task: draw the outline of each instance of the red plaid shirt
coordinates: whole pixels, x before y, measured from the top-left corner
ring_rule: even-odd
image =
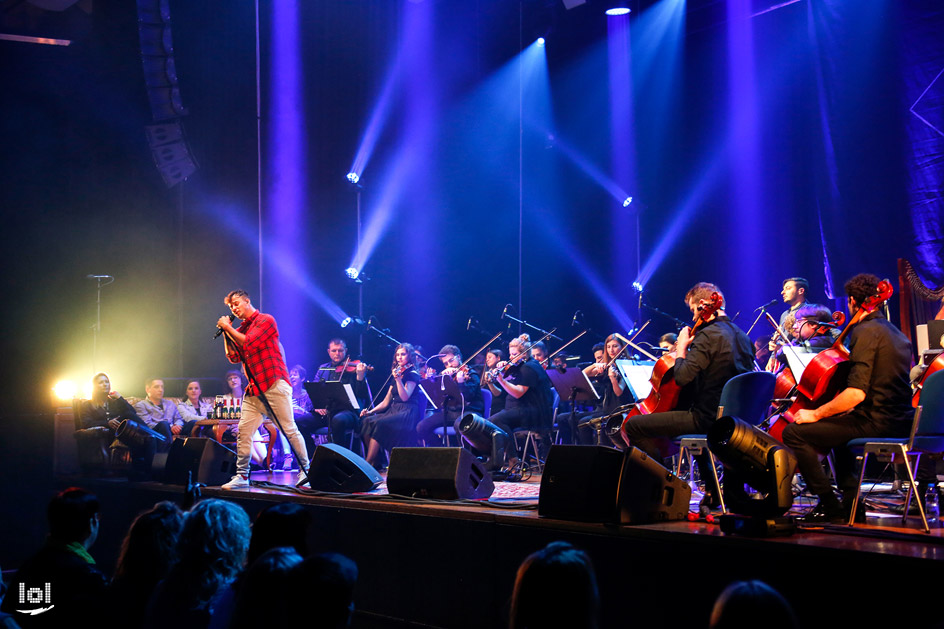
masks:
[[[238,331],[245,334],[246,340],[240,351],[244,364],[244,369],[250,370],[263,393],[273,386],[279,378],[289,381],[289,374],[281,352],[278,329],[274,317],[257,311],[242,323]],[[249,397],[258,395],[251,378],[244,394]]]

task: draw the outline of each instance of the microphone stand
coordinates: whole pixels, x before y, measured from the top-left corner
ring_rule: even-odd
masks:
[[[758,308],[759,312],[757,316],[749,328],[746,333],[749,336],[752,330],[767,311],[767,309],[770,304],[766,304]]]
[[[646,309],[656,314],[662,315],[664,317],[672,321],[676,325],[677,331],[689,324],[687,323],[645,302],[641,302],[641,307]]]
[[[562,338],[557,336],[546,330],[540,328],[526,321],[517,318],[506,313],[502,316],[520,325],[528,327],[539,333],[543,334],[545,338],[552,338],[560,341],[564,340]]]
[[[388,340],[398,346],[402,344],[398,340],[389,335],[385,329],[380,329],[368,322],[366,329],[368,331],[374,331],[380,336]]]
[[[282,424],[267,398],[261,389],[252,371],[246,362],[241,348],[234,339],[228,332],[224,331],[224,335],[229,341],[230,345],[239,357],[248,378],[261,401],[269,416],[283,434],[285,434]],[[308,470],[303,468],[299,462],[300,472],[304,475],[303,479],[296,483],[295,487],[299,487],[308,481]],[[296,461],[301,461],[299,456],[292,441],[287,439],[291,451]],[[250,449],[250,464],[247,479],[251,477],[251,446]],[[250,434],[249,439],[253,437]]]

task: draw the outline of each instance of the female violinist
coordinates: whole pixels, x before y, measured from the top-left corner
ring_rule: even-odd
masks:
[[[419,399],[422,394],[418,386],[420,379],[413,362],[414,349],[412,345],[404,343],[396,347],[391,372],[393,382],[388,388],[382,401],[371,409],[363,409],[361,413],[363,420],[362,437],[366,445],[366,460],[378,469],[383,466],[386,451],[398,446],[405,446],[413,444],[415,427],[420,419]]]
[[[530,357],[530,337],[525,333],[509,342],[509,364],[500,363],[490,372],[494,385],[501,388],[507,395],[505,410],[491,414],[489,420],[510,435],[514,429],[522,428],[544,432],[550,432],[552,421],[552,401],[551,382],[545,371],[536,360]]]
[[[584,368],[584,374],[595,384],[599,383],[603,393],[603,399],[599,411],[577,419],[575,433],[579,444],[593,444],[595,440],[595,431],[591,423],[592,419],[612,414],[618,407],[634,402],[632,393],[619,371],[615,363],[615,359],[622,354],[625,345],[615,334],[611,334],[604,340],[604,353],[602,359]],[[620,440],[616,445],[623,445]]]
[[[503,350],[496,348],[488,350],[485,356],[485,368],[483,372],[481,380],[484,388],[487,387],[492,395],[492,400],[490,414],[494,415],[504,410],[507,396],[505,392],[489,374],[505,358]]]

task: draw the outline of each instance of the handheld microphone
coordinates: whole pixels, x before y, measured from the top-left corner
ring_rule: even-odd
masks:
[[[774,299],[769,302],[757,308],[755,308],[754,312],[756,312],[760,310],[765,310],[770,307],[775,305],[779,302],[778,301],[777,299]]]
[[[213,338],[214,339],[215,339],[222,335],[224,329],[218,326],[217,332],[215,334]],[[231,314],[227,316],[229,316],[231,322],[235,320],[237,315]]]

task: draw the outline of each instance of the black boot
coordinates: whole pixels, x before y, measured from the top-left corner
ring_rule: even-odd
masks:
[[[845,511],[834,494],[830,493],[819,496],[819,503],[814,507],[812,511],[806,515],[797,519],[799,523],[820,525],[831,524],[839,524],[848,521],[848,512]]]

